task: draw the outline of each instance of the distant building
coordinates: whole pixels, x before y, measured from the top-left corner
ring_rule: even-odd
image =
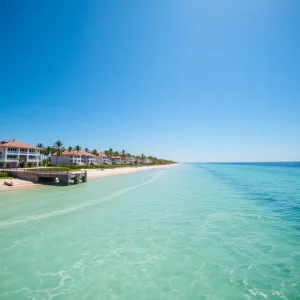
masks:
[[[112,164],[121,164],[122,162],[122,158],[119,156],[113,156],[111,160],[112,160]]]
[[[17,167],[19,164],[20,160],[24,161],[25,167],[29,162],[36,166],[38,166],[40,159],[40,149],[37,147],[21,142],[17,141],[14,138],[12,141],[8,140],[4,140],[0,142],[0,162],[4,162],[5,163],[9,162],[12,163],[12,167]]]
[[[143,161],[144,164],[151,164],[152,163],[150,159],[149,158],[145,158]]]
[[[58,157],[56,153],[52,154],[51,158],[51,162],[52,164],[71,165],[77,164],[78,165],[86,165],[95,164],[97,163],[96,159],[96,155],[94,155],[90,153],[83,150],[79,150],[79,151],[74,150],[70,151],[66,150],[61,154],[63,155],[59,156]]]
[[[130,164],[131,162],[131,157],[127,156],[126,158],[125,156],[124,163],[125,164]]]
[[[106,155],[102,153],[98,153],[96,157],[96,160],[97,164],[101,165],[106,164],[111,164],[111,162],[110,158],[106,156]]]
[[[135,164],[136,159],[133,157],[127,156],[126,158],[125,156],[124,163],[127,164]]]

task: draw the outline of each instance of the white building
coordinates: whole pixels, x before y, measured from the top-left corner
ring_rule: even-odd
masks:
[[[38,166],[40,159],[40,149],[37,147],[17,141],[14,138],[12,141],[8,140],[4,140],[0,142],[0,162],[6,163],[10,162],[14,168],[18,166],[20,161],[24,161],[25,165],[26,166],[29,162],[36,166]]]
[[[133,157],[131,157],[127,156],[126,158],[125,156],[124,163],[127,164],[135,164],[136,159]]]
[[[112,164],[121,164],[122,162],[122,158],[119,156],[113,156],[112,159]]]
[[[145,158],[143,161],[144,164],[151,164],[152,163],[150,159],[149,158]]]
[[[111,164],[111,162],[110,158],[106,156],[106,155],[102,153],[98,153],[96,157],[96,160],[99,165],[107,164]]]
[[[97,164],[96,157],[96,156],[90,153],[83,150],[75,151],[76,150],[69,151],[65,150],[62,154],[63,155],[58,156],[55,152],[51,157],[51,163],[55,165],[57,164],[60,165],[75,165],[73,164],[84,165]]]
[[[131,158],[127,156],[126,156],[124,160],[124,164],[130,164],[131,162]]]

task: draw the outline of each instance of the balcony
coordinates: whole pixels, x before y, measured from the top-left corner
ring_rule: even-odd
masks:
[[[39,161],[39,157],[38,156],[30,155],[29,155],[26,160],[29,161],[36,161],[34,162]]]

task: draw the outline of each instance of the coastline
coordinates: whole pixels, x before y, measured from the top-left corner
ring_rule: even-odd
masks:
[[[106,177],[123,175],[143,171],[154,169],[164,169],[169,168],[176,165],[159,165],[157,166],[152,166],[132,167],[126,167],[111,169],[105,169],[102,171],[98,169],[97,170],[93,169],[89,169],[85,170],[87,171],[88,180],[91,179],[97,179]]]
[[[102,171],[99,169],[81,169],[87,171],[88,180],[93,179],[105,178],[106,177],[123,175],[133,173],[154,169],[164,169],[176,166],[177,164],[171,165],[164,165],[150,166],[130,167],[126,167],[111,169],[105,169]],[[21,189],[39,187],[43,186],[43,184],[36,183],[29,181],[24,180],[15,178],[13,178],[12,181],[14,185],[13,187],[8,186],[3,184],[6,181],[11,182],[11,179],[0,179],[0,192],[8,191],[12,191]],[[75,173],[77,172],[72,172]]]
[[[40,187],[42,186],[42,184],[24,180],[16,178],[8,179],[0,179],[0,192],[11,191],[23,189],[29,188]],[[10,186],[4,185],[5,180],[7,182],[13,182],[14,186]]]

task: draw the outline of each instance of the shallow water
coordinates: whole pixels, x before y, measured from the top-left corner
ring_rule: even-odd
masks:
[[[252,164],[188,164],[164,170],[154,170],[99,180],[91,180],[86,183],[68,187],[42,187],[37,189],[0,193],[0,299],[300,299],[300,167],[296,165]]]

